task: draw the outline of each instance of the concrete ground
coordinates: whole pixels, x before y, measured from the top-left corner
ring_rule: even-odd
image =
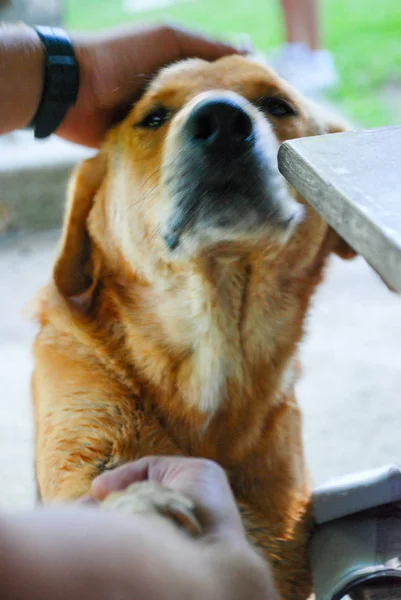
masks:
[[[302,349],[305,374],[297,392],[305,414],[305,440],[308,459],[314,482],[319,483],[332,476],[401,460],[401,299],[390,293],[361,258],[346,264],[333,258],[326,281],[317,295],[309,321],[309,332]],[[0,237],[0,275],[2,292],[0,296],[0,449],[0,509],[12,510],[32,506],[34,501],[32,433],[29,387],[31,364],[31,342],[35,329],[34,325],[24,320],[21,312],[24,305],[47,279],[59,234],[50,232],[45,234]]]

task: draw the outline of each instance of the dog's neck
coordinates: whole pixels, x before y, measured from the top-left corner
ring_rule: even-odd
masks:
[[[227,398],[227,384],[229,380],[236,381],[240,384],[245,384],[247,362],[252,361],[249,351],[249,338],[254,336],[247,330],[249,317],[252,312],[248,306],[252,275],[252,265],[244,259],[210,261],[204,268],[196,269],[180,278],[171,289],[163,290],[158,306],[160,323],[170,342],[185,357],[182,361],[178,376],[183,387],[185,400],[196,406],[210,418]]]
[[[257,394],[259,402],[272,405],[291,379],[292,366],[291,361],[302,333],[302,324],[306,306],[297,297],[302,291],[294,280],[285,278],[281,264],[273,266],[261,252],[251,256],[228,257],[212,260],[154,280],[151,285],[138,279],[123,287],[128,296],[120,299],[118,309],[122,314],[119,320],[126,325],[125,340],[133,362],[142,379],[156,389],[155,393],[181,404],[183,411],[201,415],[206,426],[225,405],[234,405],[237,415],[248,409],[251,397]]]

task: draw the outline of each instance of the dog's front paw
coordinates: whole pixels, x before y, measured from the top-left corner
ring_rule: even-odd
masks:
[[[155,517],[167,519],[176,526],[187,531],[190,535],[197,536],[202,532],[202,528],[195,514],[195,506],[193,502],[185,496],[159,484],[147,480],[146,482],[134,483],[124,490],[112,493],[101,503],[101,507],[107,510],[119,512],[128,515],[136,515],[140,514],[149,517]]]

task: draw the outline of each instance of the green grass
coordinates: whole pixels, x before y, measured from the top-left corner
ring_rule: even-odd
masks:
[[[363,126],[377,126],[401,122],[401,107],[392,106],[383,90],[390,83],[401,86],[401,0],[322,0],[323,29],[325,44],[333,53],[341,76],[341,87],[330,96],[346,114]],[[127,14],[122,11],[123,0],[67,0],[66,5],[65,24],[72,30],[96,30],[131,21],[158,20],[166,18],[199,28],[211,33],[231,38],[242,31],[250,34],[256,48],[266,50],[280,44],[283,39],[283,29],[278,0],[201,0],[179,3],[166,10],[135,14]]]

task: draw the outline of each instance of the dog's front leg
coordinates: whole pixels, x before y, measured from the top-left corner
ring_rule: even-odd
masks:
[[[151,415],[144,415],[141,401],[127,390],[122,384],[110,377],[95,361],[73,353],[57,343],[45,344],[38,339],[35,346],[35,367],[33,377],[33,391],[36,427],[36,472],[40,495],[45,502],[74,500],[89,492],[92,480],[100,473],[123,463],[150,454],[179,454],[179,450],[170,439],[167,433]]]
[[[272,566],[275,582],[280,594],[280,600],[308,600],[312,591],[311,574],[309,560],[308,545],[311,527],[311,518],[308,505],[299,506],[298,514],[292,519],[287,521],[286,532],[283,527],[283,520],[274,521],[269,517],[269,510],[265,511],[256,506],[244,501],[239,501],[239,506],[244,524],[250,541],[261,551]]]

